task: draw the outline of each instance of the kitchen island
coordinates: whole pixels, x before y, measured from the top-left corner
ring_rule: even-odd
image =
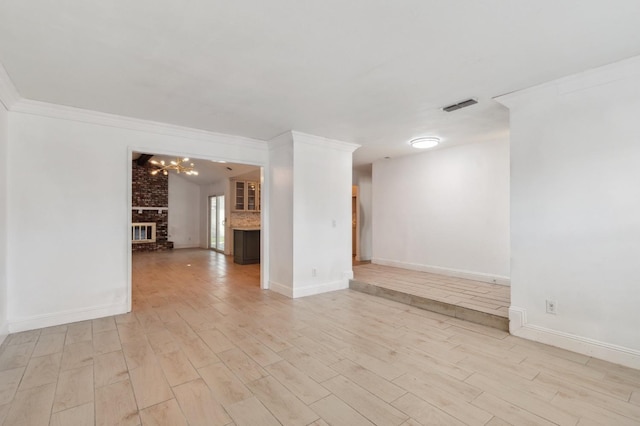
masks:
[[[260,263],[260,228],[233,228],[234,242],[234,263],[241,264],[251,264]]]

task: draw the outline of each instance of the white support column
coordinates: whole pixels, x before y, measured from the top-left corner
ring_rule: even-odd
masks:
[[[270,244],[271,258],[270,269],[271,279],[270,288],[291,297],[300,297],[348,287],[348,279],[352,276],[351,253],[351,206],[352,154],[357,145],[296,132],[290,132],[270,141],[271,201],[270,221],[271,227]]]

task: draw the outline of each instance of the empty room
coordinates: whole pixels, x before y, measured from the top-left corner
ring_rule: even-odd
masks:
[[[640,165],[640,3],[634,0],[595,1],[309,1],[57,2],[0,0],[0,425],[640,425]]]

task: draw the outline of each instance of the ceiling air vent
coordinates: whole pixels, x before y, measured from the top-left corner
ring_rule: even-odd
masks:
[[[442,108],[443,111],[450,112],[463,108],[479,103],[474,99],[468,99],[458,103],[447,106]]]

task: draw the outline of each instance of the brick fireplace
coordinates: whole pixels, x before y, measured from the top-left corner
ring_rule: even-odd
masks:
[[[132,252],[143,252],[168,250],[173,248],[173,242],[168,241],[168,176],[161,174],[151,175],[152,168],[148,163],[140,167],[135,160],[132,163],[132,224],[147,223],[155,223],[155,241],[151,242],[132,242]]]

